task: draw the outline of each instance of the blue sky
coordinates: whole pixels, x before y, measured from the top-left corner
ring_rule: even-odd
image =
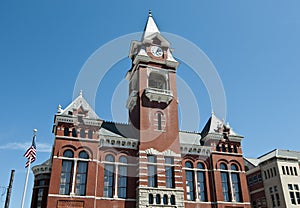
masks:
[[[245,136],[243,143],[244,156],[256,157],[275,148],[300,150],[299,136],[294,132],[298,129],[299,107],[300,97],[299,93],[300,73],[300,2],[296,0],[284,1],[271,0],[233,1],[131,1],[92,1],[65,0],[39,1],[35,0],[25,1],[0,1],[0,64],[1,74],[0,78],[1,100],[0,160],[2,164],[0,174],[0,186],[7,186],[11,168],[16,170],[11,203],[11,207],[19,207],[21,203],[22,191],[25,179],[25,160],[22,156],[31,141],[34,127],[38,129],[37,136],[38,157],[35,165],[47,159],[54,138],[52,134],[53,117],[59,103],[65,108],[72,100],[75,81],[85,61],[100,47],[109,41],[126,34],[142,31],[146,22],[148,10],[151,9],[160,30],[181,36],[197,45],[208,56],[215,66],[223,83],[227,101],[227,113],[226,118],[235,131]],[[130,66],[129,59],[124,59],[110,70],[100,84],[97,93],[95,109],[98,115],[105,120],[114,120],[110,108],[119,108],[110,102],[114,93],[121,94],[119,83],[125,84],[124,77]],[[210,115],[211,110],[208,92],[203,84],[188,66],[182,63],[178,69],[178,76],[186,82],[197,98],[201,119],[199,129],[189,129],[194,119],[185,120],[180,128],[192,131],[200,131]],[[31,173],[25,206],[29,208],[33,177]],[[119,103],[124,112],[118,121],[126,122],[126,110],[123,103]],[[0,206],[4,205],[2,196]],[[102,70],[100,65],[96,70]]]

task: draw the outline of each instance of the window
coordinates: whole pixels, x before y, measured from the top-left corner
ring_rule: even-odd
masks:
[[[251,186],[253,182],[253,180],[251,176],[249,176],[248,179],[248,185]]]
[[[205,178],[204,165],[202,163],[198,163],[197,166],[197,180],[198,196],[200,201],[204,201],[208,200],[206,198],[206,187]]]
[[[296,176],[298,176],[297,169],[298,168],[294,167],[294,172]]]
[[[261,182],[262,180],[262,178],[261,173],[258,173],[257,178],[258,178],[258,182]]]
[[[160,74],[152,72],[149,77],[149,82],[148,86],[151,88],[153,88],[165,90],[167,89],[167,84],[164,76]]]
[[[88,138],[91,139],[93,138],[93,133],[90,129],[88,132]]]
[[[277,206],[280,207],[280,198],[278,193],[276,193],[275,197],[276,195]]]
[[[234,153],[238,153],[237,147],[238,146],[234,145]]]
[[[269,179],[270,177],[270,170],[268,168],[267,173]]]
[[[291,202],[292,204],[296,205],[297,203],[300,204],[300,197],[299,186],[296,184],[292,185],[294,184],[288,184],[288,188]],[[295,196],[297,197],[297,202],[295,197]]]
[[[271,195],[272,203],[272,207],[276,207],[275,198],[273,194]]]
[[[64,129],[64,136],[69,136],[69,129],[70,128],[66,127]]]
[[[228,174],[227,170],[227,166],[223,163],[221,163],[220,167],[221,171],[221,175],[222,189],[223,193],[224,201],[228,202],[232,200],[230,198],[229,185]]]
[[[155,165],[156,161],[156,157],[152,155],[148,155],[148,184],[149,187],[157,187],[157,176],[156,163]]]
[[[88,162],[83,160],[84,161],[80,160],[78,162],[77,168],[76,183],[76,192],[75,190],[76,195],[81,195],[81,196],[85,195],[86,187],[87,172]],[[88,154],[84,151],[81,151],[79,154],[79,159],[86,159],[84,160],[89,159],[89,158]]]
[[[253,178],[253,183],[257,183],[257,175],[254,175]]]
[[[72,130],[72,137],[77,137],[77,131],[74,127]]]
[[[267,175],[265,170],[264,173],[265,179],[267,179]]]
[[[275,167],[273,167],[274,175],[275,177],[277,174],[277,172]]]
[[[156,194],[156,204],[161,204],[161,198],[160,194]]]
[[[42,202],[44,193],[44,189],[43,188],[39,188],[37,192],[37,197],[36,208],[42,208]]]
[[[293,173],[293,169],[294,168],[290,167],[290,171],[291,175],[295,175]]]
[[[165,168],[166,176],[166,187],[169,188],[173,188],[175,187],[174,172],[174,168],[173,163],[174,165],[173,158],[169,157],[166,157],[165,160],[165,164],[166,164]]]
[[[193,164],[189,161],[185,163],[185,167],[189,169],[187,169],[185,170],[186,176],[186,188],[187,200],[193,201],[195,200],[194,185],[194,177],[192,167],[193,169]]]
[[[120,164],[121,163],[118,168],[118,197],[121,198],[126,198],[127,190],[126,192],[127,186],[127,158],[125,156],[121,156],[119,160]]]
[[[175,199],[175,195],[171,195],[170,201],[171,205],[175,205],[176,203]]]
[[[168,204],[168,195],[164,194],[163,199],[163,204],[166,205]]]
[[[271,173],[271,177],[273,177],[273,171],[271,167],[270,171]]]
[[[225,144],[222,144],[222,152],[226,152],[226,149]]]
[[[287,175],[290,175],[288,166],[286,166],[286,171]]]
[[[231,175],[232,183],[233,193],[235,201],[240,202],[241,200],[240,182],[239,178],[239,174],[235,172],[232,172]],[[234,171],[238,171],[238,167],[237,166],[233,164],[232,166],[231,164],[231,170]]]
[[[82,129],[80,131],[80,136],[81,138],[85,138],[85,131],[86,130]]]
[[[73,160],[65,159],[62,162],[62,169],[60,179],[60,188],[59,193],[62,194],[66,195],[70,194],[72,185],[73,167]],[[73,158],[74,156],[73,152],[71,150],[67,150],[63,153],[63,157],[68,158]]]
[[[285,169],[283,165],[282,168],[283,175],[287,174],[285,172]]]
[[[148,201],[149,199],[149,204],[153,204],[154,202],[153,198],[153,194],[149,194],[149,198]]]
[[[158,130],[162,130],[162,113],[158,112],[157,114],[158,126]]]
[[[105,164],[104,173],[104,197],[108,197],[112,198],[113,196],[114,178],[114,167],[113,162],[115,161],[113,156],[109,154],[105,157],[105,161],[108,162]]]

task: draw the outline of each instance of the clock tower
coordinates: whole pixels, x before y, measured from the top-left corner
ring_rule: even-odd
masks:
[[[170,43],[160,32],[152,16],[150,11],[141,41],[132,41],[129,56],[132,61],[132,67],[127,73],[126,77],[129,82],[129,96],[127,102],[127,107],[129,111],[129,124],[136,130],[139,141],[138,163],[138,170],[137,207],[141,207],[153,199],[160,201],[154,196],[165,196],[179,207],[183,207],[183,185],[182,181],[177,179],[182,178],[180,162],[181,158],[178,123],[178,103],[176,85],[176,70],[179,64],[174,58],[170,47]],[[172,181],[175,177],[177,181]]]

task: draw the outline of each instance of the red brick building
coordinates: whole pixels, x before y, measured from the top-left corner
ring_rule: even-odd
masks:
[[[129,124],[121,124],[102,120],[88,104],[81,93],[69,106],[64,109],[59,108],[54,120],[53,132],[55,136],[53,149],[50,161],[46,164],[51,172],[50,178],[46,182],[45,189],[38,194],[39,181],[43,173],[35,171],[35,183],[31,208],[42,207],[54,208],[79,207],[89,208],[112,207],[125,208],[142,207],[168,207],[187,208],[198,207],[209,208],[250,207],[241,143],[243,137],[232,131],[229,126],[212,114],[201,133],[192,133],[178,130],[178,103],[176,85],[176,72],[179,64],[174,58],[170,49],[170,43],[160,33],[150,13],[141,41],[132,41],[129,57],[132,61],[132,67],[127,73],[126,77],[129,82],[129,93],[127,104],[129,115]],[[49,176],[48,172],[44,174]]]

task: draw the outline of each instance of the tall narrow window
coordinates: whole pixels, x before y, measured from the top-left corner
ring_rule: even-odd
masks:
[[[232,172],[231,175],[232,181],[233,195],[236,202],[241,202],[241,198],[240,183],[239,174],[236,172]],[[234,171],[238,171],[238,167],[237,166],[233,164],[232,166],[231,164],[231,170]]]
[[[37,197],[36,208],[42,208],[42,204],[44,192],[44,188],[39,188],[37,192]]]
[[[92,130],[89,130],[88,133],[88,138],[91,139],[93,138],[93,134]]]
[[[151,187],[157,187],[157,178],[156,161],[156,157],[152,155],[148,155],[148,186]]]
[[[157,114],[158,126],[158,130],[162,130],[162,115],[159,111]]]
[[[88,163],[87,161],[83,161],[88,159],[90,159],[89,158],[88,154],[84,151],[81,151],[79,154],[79,159],[77,168],[76,181],[76,192],[75,190],[76,195],[81,195],[81,196],[85,195],[86,191],[86,187],[87,171]],[[79,160],[82,159],[84,159],[83,160]]]
[[[112,198],[113,196],[114,178],[114,166],[113,162],[115,161],[113,156],[111,155],[107,155],[105,159],[106,165],[105,163],[104,178],[104,197],[108,197]]]
[[[70,128],[66,127],[64,129],[64,136],[69,136],[69,129]]]
[[[148,198],[149,204],[153,204],[154,203],[153,194],[149,194],[149,200]]]
[[[222,188],[224,201],[228,202],[231,201],[230,196],[229,183],[229,179],[227,170],[227,166],[223,163],[222,162],[220,166],[221,172],[221,176]]]
[[[80,136],[81,138],[85,138],[85,131],[86,130],[82,129],[80,131]]]
[[[194,201],[195,199],[194,182],[193,165],[192,163],[188,161],[188,162],[185,163],[186,171],[185,169],[186,177],[186,194],[187,200]]]
[[[166,181],[166,187],[169,188],[173,188],[175,187],[174,172],[174,168],[173,164],[174,166],[173,158],[169,157],[166,157],[165,160],[165,165]]]
[[[72,158],[71,160],[67,159],[64,159],[62,162],[62,169],[60,179],[60,188],[59,193],[62,194],[66,195],[70,194],[72,185],[73,167],[73,160],[72,160],[74,156],[73,152],[71,150],[67,150],[63,153],[63,157],[68,158]]]
[[[77,137],[77,131],[74,127],[72,130],[72,137]]]
[[[164,205],[168,205],[168,195],[164,194],[163,199],[163,203]]]
[[[126,157],[125,156],[121,156],[119,160],[120,165],[118,167],[118,197],[121,198],[126,198],[127,190],[126,192],[127,186],[127,164],[128,162]]]
[[[206,187],[205,178],[204,165],[202,163],[198,163],[197,166],[197,184],[198,192],[199,196],[198,196],[200,201],[204,201],[208,200],[206,198]]]
[[[171,205],[175,205],[176,203],[175,199],[175,195],[171,195],[170,200]]]

